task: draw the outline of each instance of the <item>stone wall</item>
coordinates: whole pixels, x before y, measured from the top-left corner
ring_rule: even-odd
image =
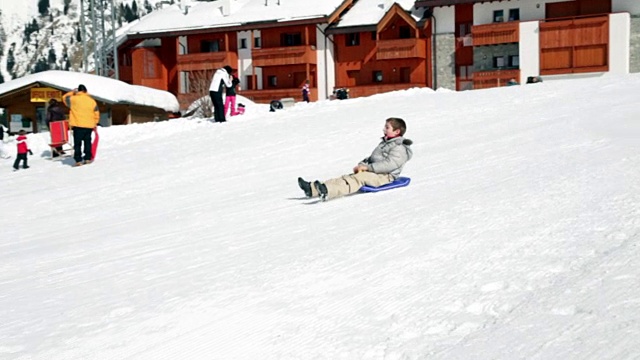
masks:
[[[630,48],[629,71],[632,73],[636,73],[640,72],[640,15],[632,15],[631,19],[630,38]]]
[[[434,88],[445,88],[453,90],[456,90],[455,63],[455,37],[453,33],[449,33],[445,34],[436,34],[436,45],[435,52],[436,64],[434,84]]]
[[[498,70],[494,65],[493,58],[497,56],[503,56],[505,65],[499,69],[510,68],[520,68],[516,63],[514,66],[509,66],[509,56],[519,56],[519,44],[502,44],[504,45],[486,46],[482,46],[474,47],[474,71]]]

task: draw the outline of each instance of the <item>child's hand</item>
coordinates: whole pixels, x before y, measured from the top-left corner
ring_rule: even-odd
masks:
[[[33,155],[33,152],[29,149],[28,151],[29,155]]]
[[[356,165],[358,166],[354,167],[353,172],[356,173],[364,171],[368,171],[369,170],[367,166],[365,165]]]

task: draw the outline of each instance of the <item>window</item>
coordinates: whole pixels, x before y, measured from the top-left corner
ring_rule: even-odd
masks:
[[[284,33],[286,34],[281,34],[281,46],[297,46],[302,45],[302,38],[301,33],[288,33],[290,34]]]
[[[493,22],[503,22],[504,20],[504,11],[502,10],[495,10],[493,13]]]
[[[463,37],[471,33],[471,28],[472,24],[470,23],[464,23],[458,25],[458,34],[455,36],[459,37]]]
[[[132,66],[132,62],[131,55],[128,53],[122,53],[121,56],[121,65],[124,66]]]
[[[144,78],[149,79],[153,79],[159,77],[157,65],[157,61],[156,57],[154,53],[149,51],[144,51]]]
[[[240,49],[247,49],[247,39],[245,38],[241,38],[240,41]]]
[[[379,83],[383,81],[383,75],[382,71],[374,71],[372,72],[373,78],[374,79],[372,79],[374,83]]]
[[[460,80],[465,80],[472,79],[473,71],[473,66],[465,65],[458,67],[459,75]]]
[[[268,83],[269,87],[277,87],[277,76],[273,76],[273,75],[268,77]]]
[[[259,48],[263,47],[261,45],[261,38],[259,37],[255,37],[254,40],[254,48]]]
[[[493,67],[496,68],[501,68],[505,67],[505,60],[504,56],[494,56],[493,59]]]
[[[517,55],[511,55],[508,60],[509,64],[509,67],[515,67],[515,68],[519,67],[519,56]]]
[[[201,52],[205,53],[208,52],[216,52],[220,51],[220,40],[216,39],[217,40],[202,40],[200,44],[201,46]]]
[[[358,46],[360,43],[360,34],[358,33],[348,33],[346,37],[346,46]]]
[[[190,84],[189,73],[187,72],[181,71],[179,75],[180,82],[179,91],[181,94],[185,94],[190,92]]]
[[[520,20],[519,11],[519,9],[510,9],[509,12],[509,21],[516,21]]]
[[[377,41],[377,33],[376,31],[372,31],[371,34],[371,40],[376,41]]]
[[[409,26],[400,26],[399,29],[399,38],[402,39],[406,39],[411,38],[411,30]]]

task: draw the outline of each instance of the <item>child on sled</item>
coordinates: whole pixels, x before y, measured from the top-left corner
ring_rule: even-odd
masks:
[[[298,178],[298,184],[307,197],[320,197],[323,201],[358,192],[363,185],[378,187],[393,182],[400,174],[405,163],[412,158],[413,154],[411,147],[412,141],[403,137],[406,131],[406,123],[401,118],[390,118],[385,121],[382,140],[374,150],[370,156],[364,159],[353,168],[353,173],[321,182],[317,180],[312,183],[307,181],[302,178]]]

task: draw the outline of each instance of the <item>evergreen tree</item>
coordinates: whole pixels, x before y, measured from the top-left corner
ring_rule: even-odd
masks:
[[[49,0],[38,0],[38,10],[40,14],[40,15],[44,16],[45,15],[49,12],[49,9],[50,5]]]
[[[0,71],[0,84],[4,83],[4,79],[2,74]]]
[[[6,63],[6,66],[7,72],[13,77],[11,78],[15,78],[14,68],[15,64],[15,58],[14,53],[16,42],[12,43],[8,51]]]
[[[118,6],[117,16],[118,26],[122,28],[123,20],[125,17],[125,7],[123,3],[120,3],[119,8]]]
[[[79,28],[77,28],[76,33],[76,41],[80,43],[82,42],[82,34]]]
[[[152,12],[153,10],[152,6],[151,5],[148,0],[144,0],[144,5],[143,5],[145,10],[145,14],[148,14]]]
[[[42,57],[43,58],[38,59],[33,69],[33,73],[36,73],[45,71],[49,70],[49,67],[46,60]]]
[[[0,59],[4,54],[4,45],[6,41],[6,34],[1,21],[0,24]],[[2,12],[0,9],[0,18],[2,18]]]
[[[133,20],[135,20],[139,18],[138,11],[138,7],[136,1],[137,0],[133,0],[131,7],[131,10],[133,14]]]
[[[66,14],[67,16],[68,12],[70,6],[71,0],[64,0],[64,5],[63,10],[65,16]]]
[[[125,19],[128,23],[133,21],[137,18],[136,17],[131,8],[128,4],[126,5],[125,6]]]
[[[48,53],[48,57],[47,59],[50,69],[51,67],[56,65],[57,57],[55,51],[55,49],[51,48],[50,48]]]
[[[32,33],[35,32],[39,32],[39,28],[40,30],[38,23],[34,17],[31,23]]]

